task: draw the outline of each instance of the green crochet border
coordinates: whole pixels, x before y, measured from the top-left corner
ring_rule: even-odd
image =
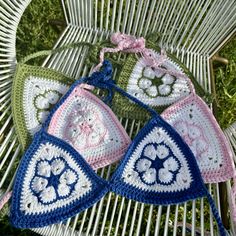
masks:
[[[130,102],[127,98],[123,96],[118,93],[115,93],[112,103],[112,107],[117,116],[132,119],[145,120],[150,118],[150,114],[143,108],[136,104]],[[133,54],[132,54],[127,57],[122,70],[120,74],[116,80],[117,85],[123,89],[123,90],[127,91],[128,81],[130,77],[134,67],[139,59]],[[183,71],[191,80],[195,88],[197,94],[205,100],[207,101],[210,100],[210,95],[204,91],[200,85],[195,79],[193,75],[182,62],[181,62],[173,55],[167,52],[167,56],[175,63],[179,65]],[[157,52],[161,52],[161,48],[157,46],[153,46],[150,42],[147,46]],[[158,107],[153,107],[159,114],[169,106],[160,106]]]
[[[31,141],[31,136],[28,132],[24,115],[23,100],[23,96],[24,86],[25,80],[31,76],[39,77],[46,80],[51,80],[58,81],[66,85],[70,86],[74,81],[73,79],[67,77],[63,74],[54,70],[37,66],[33,66],[19,63],[16,68],[16,71],[13,80],[12,92],[11,97],[11,101],[13,117],[13,121],[16,128],[16,132],[23,150],[27,148]]]

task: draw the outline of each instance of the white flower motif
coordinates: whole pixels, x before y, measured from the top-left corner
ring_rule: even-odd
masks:
[[[69,195],[70,191],[70,187],[67,185],[63,183],[62,183],[58,185],[58,191],[57,189],[59,196],[60,196],[64,197],[68,195]]]
[[[137,166],[136,167],[139,172],[147,171],[150,167],[152,163],[150,160],[146,159],[142,158],[144,159],[139,159],[137,163]]]
[[[75,183],[77,177],[75,173],[71,170],[70,171],[69,169],[65,171],[60,177],[60,181],[61,183],[70,184],[68,185]]]
[[[147,95],[152,97],[156,97],[159,95],[166,96],[171,93],[172,89],[172,86],[175,82],[175,78],[169,74],[165,74],[159,70],[157,69],[153,70],[153,69],[149,67],[145,67],[142,74],[142,77],[138,79],[138,84],[139,88],[143,90]]]
[[[199,126],[193,124],[186,121],[179,121],[174,124],[174,126],[177,131],[185,141],[188,145],[193,153],[197,158],[200,158],[202,154],[208,150],[209,150],[209,148],[206,140],[204,136],[203,132]]]
[[[69,118],[70,125],[65,130],[65,135],[67,139],[67,141],[73,145],[78,150],[82,150],[85,148],[96,146],[101,142],[102,142],[107,131],[103,123],[100,119],[98,115],[93,112],[89,110],[79,110],[71,115]]]
[[[169,85],[163,84],[159,86],[158,89],[160,94],[163,95],[168,95],[170,93],[171,89],[171,87]]]
[[[42,160],[37,163],[35,175],[31,183],[31,187],[36,196],[40,199],[42,203],[47,204],[57,200],[61,198],[69,196],[74,188],[75,185],[78,180],[78,175],[72,169],[67,166],[62,158],[55,158],[51,160],[53,161]]]
[[[144,183],[148,185],[152,185],[156,183],[165,184],[171,184],[178,172],[179,168],[181,167],[176,157],[174,157],[171,153],[170,149],[165,144],[161,144],[153,143],[152,144],[148,144],[144,149],[143,153],[139,159],[135,162],[135,165],[134,170],[138,173],[140,178]]]
[[[44,176],[46,177],[50,177],[51,172],[51,168],[48,162],[46,161],[42,161],[38,163],[38,169],[37,167],[38,171],[38,175]]]
[[[156,170],[155,168],[151,168],[147,170],[143,175],[143,177],[146,183],[147,182],[148,184],[152,184],[155,183],[156,179],[156,174],[157,176]]]
[[[38,120],[42,123],[44,123],[46,120],[50,112],[48,111],[40,111],[38,114]]]
[[[52,91],[49,91],[46,96],[46,97],[48,100],[49,104],[56,104],[58,101],[60,97],[59,98],[59,94]]]
[[[37,108],[42,109],[48,109],[49,108],[49,104],[48,100],[43,96],[41,95],[37,97],[35,103],[36,101],[36,104]]]
[[[157,148],[157,154],[158,158],[162,159],[166,158],[169,154],[169,152],[168,148],[164,145],[159,145]]]
[[[144,72],[143,70],[143,75],[148,78],[153,79],[155,78],[156,74],[154,70],[150,67],[145,67]]]
[[[43,203],[49,203],[55,200],[56,198],[56,194],[55,190],[53,186],[48,186],[50,187],[45,188],[40,194],[39,196]]]
[[[47,179],[39,177],[35,177],[32,182],[32,186],[33,190],[37,193],[41,191],[46,188],[46,187],[48,183]]]
[[[65,167],[65,165],[63,161],[59,159],[56,159],[52,161],[51,166],[51,170],[54,175],[58,175],[62,172]]]
[[[139,87],[143,89],[147,89],[150,88],[150,85],[151,87],[152,83],[149,79],[143,78],[141,79],[140,79],[139,83]]]

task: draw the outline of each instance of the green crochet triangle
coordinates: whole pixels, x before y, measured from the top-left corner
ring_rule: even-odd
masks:
[[[131,54],[128,56],[120,73],[116,80],[117,85],[130,94],[134,96],[160,113],[170,105],[188,96],[190,92],[187,81],[179,77],[172,76],[161,72],[146,65],[141,56]],[[136,104],[133,103],[123,96],[117,93],[116,93],[113,99],[112,106],[113,109],[118,116],[132,119],[145,120],[150,117],[145,110]],[[206,99],[209,98],[207,94],[194,78],[187,68],[176,58],[171,53],[167,53],[168,58],[162,66],[164,69],[171,70],[177,70],[177,72],[182,72],[188,76],[193,83],[198,95]],[[154,50],[156,56],[160,55],[160,48],[150,43],[149,42],[148,47]]]
[[[67,91],[69,87],[73,82],[73,80],[60,73],[50,69],[37,66],[33,66],[19,63],[17,67],[13,81],[12,94],[11,100],[13,113],[13,119],[18,137],[21,144],[24,149],[29,145],[34,134],[40,129],[41,125],[47,116],[50,110],[57,102]]]

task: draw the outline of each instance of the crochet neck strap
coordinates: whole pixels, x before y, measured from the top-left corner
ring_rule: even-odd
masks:
[[[93,72],[91,76],[82,78],[76,81],[70,88],[67,94],[70,94],[76,86],[80,85],[83,88],[87,88],[86,84],[87,85],[93,86],[98,88],[107,90],[108,91],[108,95],[104,98],[104,102],[109,103],[111,100],[113,96],[113,89],[120,93],[135,103],[136,103],[151,113],[152,116],[159,116],[156,111],[151,108],[136,98],[132,96],[116,85],[115,86],[115,82],[112,78],[112,67],[111,63],[107,60],[103,61],[103,66],[100,71]],[[42,130],[47,130],[48,127],[51,121],[53,115],[56,111],[57,110],[59,105],[57,104],[51,111],[46,120],[42,126]]]
[[[99,71],[95,71],[91,76],[87,78],[83,78],[81,82],[83,83],[85,82],[90,85],[95,86],[95,87],[108,90],[108,94],[106,98],[105,97],[104,102],[110,102],[113,96],[113,89],[129,99],[135,103],[139,105],[151,113],[152,116],[159,116],[155,110],[151,108],[147,105],[140,101],[140,100],[129,94],[115,84],[115,82],[112,78],[112,65],[108,60],[104,60],[102,69]]]
[[[86,42],[76,42],[78,43],[73,43],[66,45],[50,50],[44,50],[34,53],[31,54],[25,57],[21,60],[20,61],[21,64],[24,64],[29,61],[36,58],[46,56],[55,54],[63,51],[67,49],[70,49],[75,48],[81,46],[85,46],[90,47],[94,46],[90,43]]]
[[[162,67],[163,64],[167,58],[166,52],[162,49],[161,51],[161,55],[158,60],[156,58],[154,54],[153,50],[146,48],[145,44],[145,40],[143,37],[139,38],[125,34],[118,33],[114,33],[111,37],[111,42],[116,45],[118,45],[114,48],[106,48],[108,47],[103,48],[100,52],[100,62],[94,69],[94,71],[97,71],[103,64],[104,58],[104,54],[108,52],[113,53],[119,52],[134,53],[140,53],[147,65],[164,73],[166,73],[172,75],[176,77],[180,77],[186,80],[188,80],[187,81],[189,85],[190,93],[195,93],[195,89],[191,81],[185,74],[181,72],[177,72],[176,70],[168,70]]]

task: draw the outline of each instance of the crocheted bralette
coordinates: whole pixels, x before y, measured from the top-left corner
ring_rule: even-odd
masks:
[[[104,53],[113,52],[127,52],[131,53],[126,60],[122,69],[119,75],[116,79],[117,85],[130,94],[138,98],[139,100],[148,105],[160,113],[167,107],[172,104],[189,95],[190,89],[187,82],[182,77],[187,75],[193,81],[199,95],[203,96],[206,94],[188,70],[179,60],[169,53],[166,53],[157,46],[150,39],[145,42],[145,38],[136,38],[125,34],[115,33],[111,37],[111,42],[118,47],[114,48],[105,48],[101,50],[101,61],[102,61]],[[119,116],[133,119],[146,120],[149,114],[148,114],[138,105],[130,101],[120,94],[116,93],[112,101],[112,110]],[[146,43],[149,48],[144,47]]]
[[[116,86],[111,78],[112,74],[112,68],[109,62],[105,60],[103,70],[92,74],[90,78],[85,78],[75,83],[61,101],[56,105],[41,129],[35,136],[33,141],[23,157],[18,169],[14,183],[10,216],[11,222],[14,226],[23,228],[40,227],[59,222],[66,219],[87,208],[99,200],[109,190],[135,200],[150,204],[174,204],[205,196],[207,197],[218,225],[221,235],[227,235],[213,201],[204,184],[194,156],[190,149],[177,132],[152,109],[137,99]],[[133,141],[116,171],[109,182],[102,179],[93,171],[84,159],[71,145],[47,132],[47,127],[52,121],[52,117],[77,88],[81,82],[104,89],[108,89],[110,94],[114,89],[138,104],[151,113],[152,118],[137,135]]]

